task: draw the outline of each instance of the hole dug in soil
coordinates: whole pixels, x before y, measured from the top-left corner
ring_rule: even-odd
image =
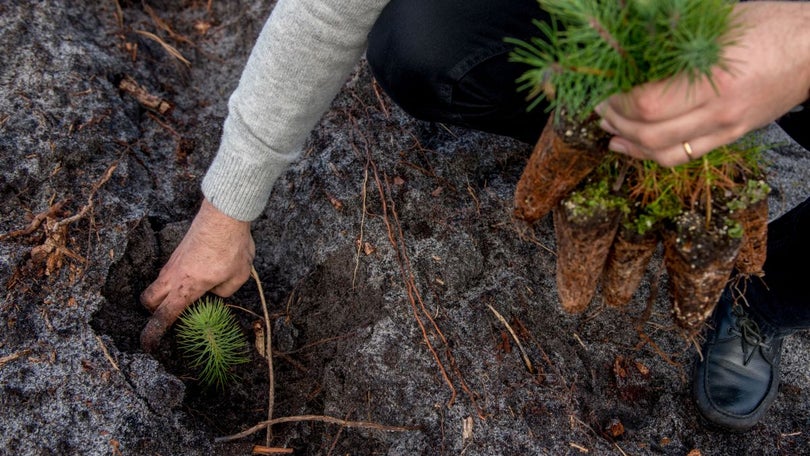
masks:
[[[337,253],[300,282],[293,290],[272,289],[273,284],[264,284],[273,330],[275,385],[274,417],[328,413],[336,404],[325,405],[334,395],[329,393],[329,381],[343,383],[330,364],[345,357],[357,341],[352,339],[379,316],[373,314],[381,309],[382,293],[377,288],[350,288],[354,267],[353,251],[347,249]],[[254,348],[253,324],[260,319],[245,311],[233,309],[250,347],[250,362],[237,366],[235,372],[237,379],[221,391],[200,386],[177,348],[174,328],[165,335],[157,352],[153,355],[170,374],[182,380],[185,386],[182,410],[202,433],[213,438],[237,433],[267,418],[268,391],[269,385],[266,362]],[[127,248],[122,258],[111,266],[103,291],[105,302],[93,318],[91,325],[97,333],[111,338],[118,349],[125,354],[142,354],[138,337],[150,314],[140,305],[139,295],[155,277],[188,226],[184,224],[171,224],[161,227],[159,222],[144,219],[130,231]],[[363,453],[385,451],[389,445],[375,438],[375,434],[354,431],[316,422],[274,425],[274,445],[294,448],[304,454],[321,454],[332,445],[339,430],[341,438],[335,447]],[[226,299],[226,303],[245,308],[261,316],[262,310],[256,285],[251,279],[235,296]],[[364,399],[359,397],[348,397],[338,406],[345,413],[364,405]],[[264,444],[264,432],[258,432],[237,442]],[[337,386],[342,392],[360,390],[344,384]],[[231,444],[224,444],[220,451],[237,450]],[[361,418],[353,415],[335,417],[348,420]],[[358,303],[350,309],[345,308],[347,302]]]

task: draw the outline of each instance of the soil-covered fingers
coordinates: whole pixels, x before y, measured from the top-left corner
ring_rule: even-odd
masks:
[[[251,236],[249,223],[233,219],[220,212],[205,200],[190,228],[160,273],[159,278],[142,293],[141,300],[144,306],[154,313],[142,334],[142,345],[145,350],[154,349],[165,332],[185,308],[209,290],[216,290],[219,294],[227,296],[233,293],[248,279],[255,254],[255,245]]]
[[[176,276],[177,275],[172,267],[171,261],[162,268],[158,277],[140,294],[140,303],[151,312],[155,312],[167,297],[173,289],[177,288],[180,282]]]
[[[166,332],[183,311],[190,303],[187,298],[178,294],[170,294],[157,309],[150,318],[141,333],[141,347],[145,352],[150,353],[156,351],[161,339]]]

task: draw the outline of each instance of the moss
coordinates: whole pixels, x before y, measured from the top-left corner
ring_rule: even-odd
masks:
[[[765,199],[770,192],[771,188],[764,180],[758,179],[750,179],[727,204],[727,208],[732,212],[742,210]]]
[[[602,179],[588,184],[581,188],[571,193],[562,203],[568,213],[570,219],[577,223],[583,223],[595,217],[605,217],[617,211],[627,212],[627,200],[611,193],[610,188],[606,179]]]

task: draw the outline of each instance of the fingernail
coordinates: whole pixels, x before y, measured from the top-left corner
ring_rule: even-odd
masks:
[[[610,142],[608,147],[611,151],[619,153],[625,154],[629,151],[625,143],[621,141],[614,139],[613,138]]]
[[[619,135],[619,131],[614,128],[607,120],[603,119],[599,121],[599,127],[612,135],[616,135],[617,136]]]

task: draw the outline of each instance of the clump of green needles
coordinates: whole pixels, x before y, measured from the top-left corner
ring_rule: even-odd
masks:
[[[734,41],[733,7],[735,0],[538,0],[540,6],[552,16],[551,23],[535,21],[540,33],[528,42],[510,38],[505,40],[517,46],[510,56],[512,61],[526,64],[531,67],[519,81],[534,99],[530,109],[544,98],[550,102],[550,109],[562,108],[584,119],[599,102],[616,93],[629,91],[635,86],[681,74],[693,82],[703,77],[711,81],[713,67],[727,68],[722,53],[723,49]]]
[[[198,301],[181,315],[177,328],[177,339],[179,347],[190,362],[190,367],[199,371],[199,380],[204,386],[222,389],[235,377],[231,370],[236,365],[248,362],[248,346],[245,338],[233,315],[221,298],[206,297]]]

